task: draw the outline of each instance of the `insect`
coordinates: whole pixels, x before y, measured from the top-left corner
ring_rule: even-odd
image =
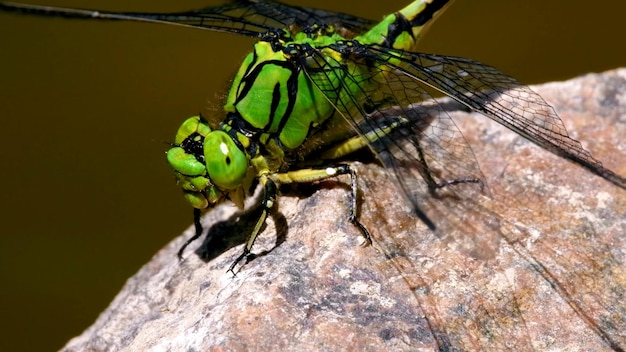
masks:
[[[468,59],[415,53],[415,44],[423,30],[444,8],[449,1],[413,1],[404,9],[378,23],[348,15],[266,1],[238,1],[221,6],[174,14],[113,13],[0,3],[1,10],[74,18],[154,22],[236,33],[257,40],[252,52],[244,61],[234,80],[222,116],[191,117],[183,123],[168,154],[168,160],[187,199],[194,207],[196,233],[179,252],[202,234],[200,213],[226,201],[231,201],[240,206],[258,181],[263,187],[262,212],[240,256],[229,269],[248,256],[256,238],[278,196],[278,189],[281,184],[322,180],[344,174],[351,177],[351,205],[349,219],[368,240],[369,232],[356,217],[357,177],[349,162],[353,153],[364,149],[369,150],[397,182],[417,217],[436,233],[455,231],[455,223],[434,221],[433,210],[424,204],[439,202],[453,216],[461,211],[454,206],[483,193],[482,176],[471,151],[442,104],[427,100],[432,94],[444,93],[468,109],[482,113],[550,151],[584,167],[622,188],[626,188],[626,180],[603,166],[569,136],[553,109],[531,90],[493,68]]]
[[[412,206],[416,216],[432,230],[438,229],[420,203],[420,198],[441,196],[447,189],[464,187],[472,192],[481,186],[481,175],[472,153],[458,130],[441,106],[433,105],[430,110],[419,104],[435,93],[444,93],[466,108],[482,113],[550,151],[582,166],[622,188],[626,188],[626,180],[605,167],[568,134],[554,110],[536,93],[493,68],[468,59],[418,53],[415,47],[422,31],[448,4],[447,0],[414,1],[403,9],[386,17],[378,23],[348,15],[266,1],[237,1],[226,5],[179,13],[122,13],[69,9],[0,2],[0,9],[40,15],[88,19],[152,22],[234,33],[254,38],[257,42],[236,75],[226,101],[223,116],[209,116],[211,123],[201,116],[192,117],[183,123],[167,156],[187,200],[193,205],[196,233],[179,251],[179,257],[187,245],[202,235],[201,212],[225,201],[231,201],[241,208],[257,181],[263,188],[262,212],[240,256],[230,268],[249,255],[255,240],[275,202],[280,184],[312,182],[344,174],[350,175],[352,188],[349,219],[370,242],[370,234],[356,217],[357,175],[348,163],[341,161],[357,150],[367,148],[393,173]]]

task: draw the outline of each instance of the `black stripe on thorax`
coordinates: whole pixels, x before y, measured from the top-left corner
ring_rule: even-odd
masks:
[[[274,65],[289,70],[290,74],[286,82],[287,102],[287,107],[283,116],[276,116],[276,112],[281,102],[281,91],[280,83],[276,82],[273,91],[271,102],[263,102],[259,101],[258,104],[270,104],[270,111],[267,125],[262,128],[263,132],[268,132],[273,124],[275,118],[281,118],[276,134],[279,134],[282,129],[291,115],[295,106],[298,89],[298,74],[301,69],[289,61],[277,60],[269,60],[260,63],[256,66],[242,78],[243,89],[238,94],[234,104],[236,106],[241,100],[247,96],[254,85],[255,80],[259,78],[260,73],[266,65]],[[255,65],[252,62],[250,66]]]

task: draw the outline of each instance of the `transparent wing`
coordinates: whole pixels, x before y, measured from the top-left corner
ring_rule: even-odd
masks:
[[[402,274],[419,301],[442,348],[467,348],[472,345],[463,339],[484,339],[475,345],[485,349],[502,348],[509,346],[538,346],[532,332],[531,315],[525,311],[525,301],[541,294],[534,291],[537,286],[549,290],[570,308],[571,316],[561,318],[579,320],[583,329],[590,329],[610,347],[620,349],[624,342],[620,332],[626,325],[623,310],[618,308],[623,287],[611,275],[599,273],[598,268],[615,273],[624,271],[605,243],[598,239],[589,240],[575,236],[566,228],[545,228],[537,230],[524,224],[519,213],[531,220],[546,218],[524,206],[541,201],[525,193],[508,199],[508,204],[493,200],[482,182],[484,177],[466,140],[448,113],[450,107],[429,99],[433,93],[444,93],[463,105],[487,116],[540,146],[580,165],[623,188],[626,183],[622,177],[607,169],[567,133],[562,122],[551,107],[536,93],[493,68],[470,60],[413,53],[405,53],[362,45],[337,43],[329,47],[353,61],[337,61],[322,48],[301,63],[310,78],[354,130],[353,134],[365,139],[387,170],[385,175],[365,173],[368,202],[402,200],[391,196],[376,196],[384,191],[374,186],[390,183],[379,178],[390,178],[413,207],[405,214],[394,212],[383,203],[373,211],[375,244]],[[494,285],[493,280],[501,279],[504,286],[495,291],[482,292],[474,286],[464,291],[457,286],[444,290],[436,289],[451,272],[444,272],[428,260],[450,256],[450,260],[440,265],[448,270],[451,262],[460,268],[478,266],[485,276],[470,271],[468,275],[484,285]],[[435,231],[419,231],[414,214]],[[459,302],[459,311],[449,311],[448,301]],[[517,281],[506,276],[514,271],[526,281]],[[452,337],[466,336],[456,341]]]
[[[471,214],[475,209],[468,209],[464,201],[474,201],[489,193],[484,186],[482,174],[471,149],[460,131],[441,105],[433,103],[428,108],[420,103],[430,98],[432,92],[445,94],[469,108],[487,116],[543,148],[584,167],[622,188],[626,188],[626,179],[607,169],[575,140],[570,138],[562,122],[553,109],[542,98],[527,87],[491,67],[467,59],[403,52],[351,42],[334,44],[324,48],[312,59],[303,64],[312,80],[326,95],[341,114],[360,135],[371,140],[369,146],[397,179],[397,183],[407,197],[420,219],[443,238],[447,238],[468,249],[481,247],[482,256],[490,256],[494,246],[487,244],[489,240],[479,235],[490,229],[468,225],[468,219],[479,218],[481,214]],[[353,64],[343,64],[322,52],[329,48],[354,59]],[[344,78],[339,80],[328,76],[329,70]],[[376,138],[366,137],[372,131],[380,131]],[[398,125],[388,133],[387,126]],[[434,224],[433,218],[446,219]],[[368,68],[361,67],[362,63],[368,63]]]
[[[382,47],[370,46],[367,57],[376,58],[379,63],[448,96],[475,111],[485,115],[534,143],[547,150],[582,166],[622,188],[626,189],[626,179],[603,167],[601,162],[596,159],[577,141],[569,137],[564,125],[552,107],[545,102],[540,96],[527,87],[492,67],[464,58],[450,57],[416,53],[403,53]],[[391,59],[400,61],[397,65],[389,63]]]
[[[541,214],[531,214],[513,201],[504,203],[482,197],[464,202],[466,220],[453,209],[442,218],[435,218],[429,208],[437,205],[437,199],[425,199],[422,206],[436,224],[450,220],[471,229],[464,232],[473,240],[442,238],[417,223],[409,212],[398,211],[399,193],[394,196],[388,188],[397,181],[395,177],[371,167],[359,168],[362,181],[361,186],[366,199],[361,213],[364,224],[373,229],[374,247],[387,258],[381,266],[388,277],[406,282],[417,300],[433,336],[441,350],[473,350],[496,351],[512,349],[521,351],[542,350],[557,346],[566,346],[573,336],[596,336],[594,343],[616,351],[624,351],[626,340],[621,332],[626,326],[626,309],[621,302],[626,287],[620,278],[625,274],[624,257],[610,248],[624,246],[619,227],[608,225],[602,229],[590,227],[585,220],[568,215],[576,212],[561,204],[550,210],[543,193],[537,199],[544,208]],[[491,257],[484,255],[483,242],[495,249]],[[520,221],[520,212],[533,219],[526,226]],[[540,189],[526,188],[525,192],[545,191],[545,182]],[[493,190],[494,198],[501,199],[499,191]],[[474,249],[460,247],[474,242]],[[579,346],[591,346],[591,341],[581,342]],[[553,210],[558,219],[550,219]]]
[[[175,13],[116,12],[63,8],[22,4],[7,2],[0,2],[0,10],[28,14],[60,17],[73,19],[133,21],[159,23],[196,28],[206,30],[235,33],[252,37],[256,37],[261,33],[277,29],[290,28],[295,32],[308,28],[313,25],[331,25],[351,37],[350,33],[358,34],[364,31],[376,22],[345,14],[289,5],[267,0],[237,0],[225,5]]]

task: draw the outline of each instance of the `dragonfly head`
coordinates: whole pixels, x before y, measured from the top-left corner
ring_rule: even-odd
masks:
[[[212,130],[206,121],[197,115],[184,121],[177,133],[173,147],[167,151],[167,161],[174,170],[178,185],[183,189],[186,199],[197,209],[211,208],[226,198],[232,199],[238,206],[243,207],[243,183],[248,170],[248,161],[246,155],[227,133],[221,130]]]

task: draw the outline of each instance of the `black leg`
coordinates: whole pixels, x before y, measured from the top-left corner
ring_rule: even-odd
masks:
[[[194,215],[195,234],[182,245],[177,254],[179,261],[182,261],[182,256],[184,251],[189,244],[196,240],[202,235],[203,231],[202,225],[200,220],[201,216],[201,210],[199,209],[194,208],[193,217]]]

